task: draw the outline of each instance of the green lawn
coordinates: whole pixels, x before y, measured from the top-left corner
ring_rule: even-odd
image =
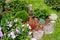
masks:
[[[54,33],[50,35],[45,35],[43,36],[43,40],[60,40],[60,14],[53,10],[48,6],[45,4],[44,5],[44,0],[25,0],[26,2],[30,4],[30,3],[33,4],[33,9],[36,8],[45,9],[50,13],[56,13],[58,16],[58,18],[54,27],[55,27]]]

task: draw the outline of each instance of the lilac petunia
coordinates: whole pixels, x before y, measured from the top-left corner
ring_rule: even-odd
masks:
[[[15,36],[14,32],[13,30],[10,34],[13,39],[16,38],[16,34]]]
[[[19,34],[20,34],[20,30],[17,28],[16,29],[16,33]]]
[[[3,34],[1,30],[0,33],[0,38],[3,38]]]
[[[12,24],[8,24],[9,27],[12,27]]]
[[[9,36],[7,37],[12,37],[13,39],[16,38],[16,34],[15,36],[14,31],[13,31],[7,35]]]
[[[8,22],[8,27],[12,28],[10,27],[12,27],[12,22]]]

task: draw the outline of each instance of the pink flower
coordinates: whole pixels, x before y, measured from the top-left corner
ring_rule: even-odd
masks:
[[[13,39],[16,38],[15,34],[11,34],[13,35],[11,36]]]
[[[16,29],[16,33],[19,34],[20,34],[20,30],[17,28]]]
[[[12,24],[8,24],[9,27],[12,27]]]
[[[13,30],[10,34],[13,39],[16,38],[16,34],[15,36],[14,32]]]
[[[12,27],[12,22],[8,22],[8,26],[11,27]]]
[[[11,36],[13,39],[16,38],[16,34],[15,36],[14,31],[12,31],[12,32],[8,34],[8,38],[9,37]]]
[[[3,34],[1,30],[0,32],[0,38],[4,37],[3,36]]]

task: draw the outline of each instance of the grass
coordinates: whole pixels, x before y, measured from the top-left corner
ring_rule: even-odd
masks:
[[[46,9],[49,13],[50,11],[50,15],[52,13],[56,13],[58,16],[58,18],[54,27],[55,27],[54,33],[49,35],[45,35],[43,36],[43,40],[60,40],[60,14],[53,10],[48,6],[45,4],[44,5],[44,0],[25,0],[29,5],[30,3],[33,4],[33,10],[35,8]]]

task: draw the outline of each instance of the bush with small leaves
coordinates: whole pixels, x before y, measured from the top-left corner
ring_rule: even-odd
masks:
[[[21,21],[27,21],[28,19],[28,13],[27,12],[23,10],[24,11],[20,11],[16,12],[15,17],[17,17],[21,19],[23,20]]]
[[[54,9],[58,11],[60,10],[60,0],[45,0],[45,3],[50,6],[53,8],[51,9]]]
[[[46,19],[49,15],[48,11],[44,9],[45,10],[35,9],[33,13],[33,16],[37,17],[38,19],[43,18],[41,19]]]

